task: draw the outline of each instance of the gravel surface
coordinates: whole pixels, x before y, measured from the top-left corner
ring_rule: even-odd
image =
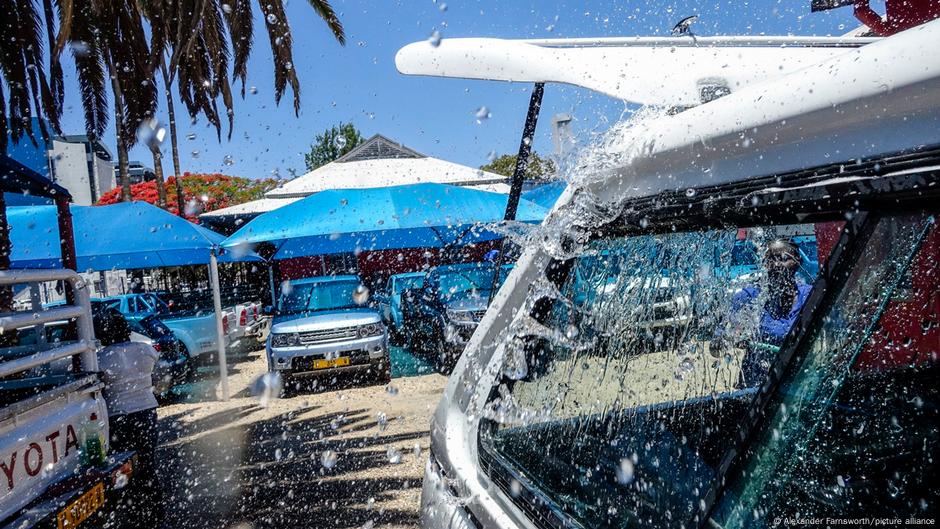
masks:
[[[375,385],[349,377],[321,378],[315,386],[292,391],[285,398],[263,399],[253,394],[266,367],[263,352],[254,352],[230,365],[231,400],[223,403],[215,397],[217,374],[210,369],[201,369],[197,381],[183,388],[179,395],[159,408],[160,439],[158,476],[167,495],[161,503],[166,506],[164,528],[300,528],[417,527],[421,483],[429,442],[429,420],[447,380],[438,374],[394,379],[390,385]]]

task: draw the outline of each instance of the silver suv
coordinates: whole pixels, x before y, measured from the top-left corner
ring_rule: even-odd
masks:
[[[392,377],[386,328],[377,310],[367,307],[368,291],[356,275],[311,277],[292,281],[284,288],[277,305],[266,347],[269,370],[280,373],[287,383],[295,376],[312,376],[343,371],[359,371],[371,375],[380,382],[387,382]]]

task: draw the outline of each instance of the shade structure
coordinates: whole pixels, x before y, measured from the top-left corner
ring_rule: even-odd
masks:
[[[78,271],[151,268],[208,264],[212,250],[219,249],[224,236],[197,225],[150,204],[142,202],[128,202],[105,206],[71,206]],[[11,227],[11,268],[48,268],[61,266],[59,234],[55,206],[25,206],[8,208],[8,221]],[[219,261],[258,260],[257,256],[251,253],[239,254],[223,253]]]
[[[364,250],[380,250],[404,248],[444,247],[488,240],[501,236],[488,229],[488,223],[503,220],[508,195],[436,183],[421,183],[408,185],[363,189],[351,189],[323,191],[255,218],[226,240],[222,246],[226,248],[245,248],[263,242],[273,243],[277,248],[276,259]],[[522,199],[517,212],[517,221],[532,223],[541,221],[547,213],[547,209]]]
[[[544,208],[551,209],[567,187],[567,182],[559,179],[558,181],[550,182],[529,190],[521,194],[523,199],[528,200]]]

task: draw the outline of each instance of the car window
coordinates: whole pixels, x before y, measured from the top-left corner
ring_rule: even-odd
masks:
[[[417,276],[413,277],[395,278],[394,281],[393,291],[395,294],[399,294],[408,289],[420,288],[424,280],[424,276]]]
[[[813,232],[813,225],[749,228],[744,235],[760,256],[757,273],[739,279],[728,274],[739,229],[600,240],[592,243],[567,277],[545,323],[524,322],[515,329],[516,336],[529,335],[529,340],[509,340],[504,356],[503,377],[484,413],[489,420],[481,438],[491,469],[505,468],[585,527],[623,526],[665,516],[676,526],[689,525],[710,490],[740,424],[812,290],[793,269],[792,304],[781,312],[776,291],[782,291],[779,272],[768,251],[781,238],[793,245],[792,232]],[[870,266],[869,285],[882,287],[892,280],[882,269],[897,262],[896,252],[912,251],[912,223],[891,249],[884,249],[883,261]],[[714,255],[724,256],[722,262],[713,263]]]
[[[894,325],[888,314],[892,292],[913,269],[915,276],[926,279],[922,286],[924,293],[937,291],[939,280],[934,246],[922,244],[933,221],[920,214],[881,221],[842,289],[807,346],[805,356],[768,405],[770,417],[758,431],[757,440],[731,475],[731,485],[720,500],[712,521],[725,528],[753,526],[756,512],[765,520],[814,519],[906,518],[927,513],[928,506],[937,506],[936,488],[929,486],[937,469],[940,438],[936,426],[940,421],[940,376],[936,345],[921,339],[930,334],[930,324],[911,329],[896,345],[880,340]]]
[[[359,281],[329,281],[325,282],[306,283],[292,286],[289,292],[284,293],[279,302],[279,311],[283,313],[290,313],[307,311],[334,310],[357,307],[356,299],[356,292],[360,285]]]

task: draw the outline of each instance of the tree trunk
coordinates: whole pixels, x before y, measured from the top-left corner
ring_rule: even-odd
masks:
[[[158,206],[161,208],[166,209],[167,205],[167,199],[162,162],[162,154],[157,146],[151,148],[153,159],[155,177],[155,181],[158,197]]]
[[[178,145],[175,112],[171,88],[171,81],[164,62],[161,60],[161,71],[164,82],[170,131],[169,129],[175,181],[175,186],[177,197],[178,215],[184,216],[184,203],[185,199],[181,179],[181,174]]]
[[[129,169],[128,150],[126,141],[124,137],[124,123],[123,114],[124,103],[123,94],[116,76],[113,65],[109,60],[110,73],[114,104],[114,118],[116,137],[118,160],[118,176],[120,184],[122,188],[121,197],[122,202],[128,202],[132,200],[131,184],[129,176]]]

